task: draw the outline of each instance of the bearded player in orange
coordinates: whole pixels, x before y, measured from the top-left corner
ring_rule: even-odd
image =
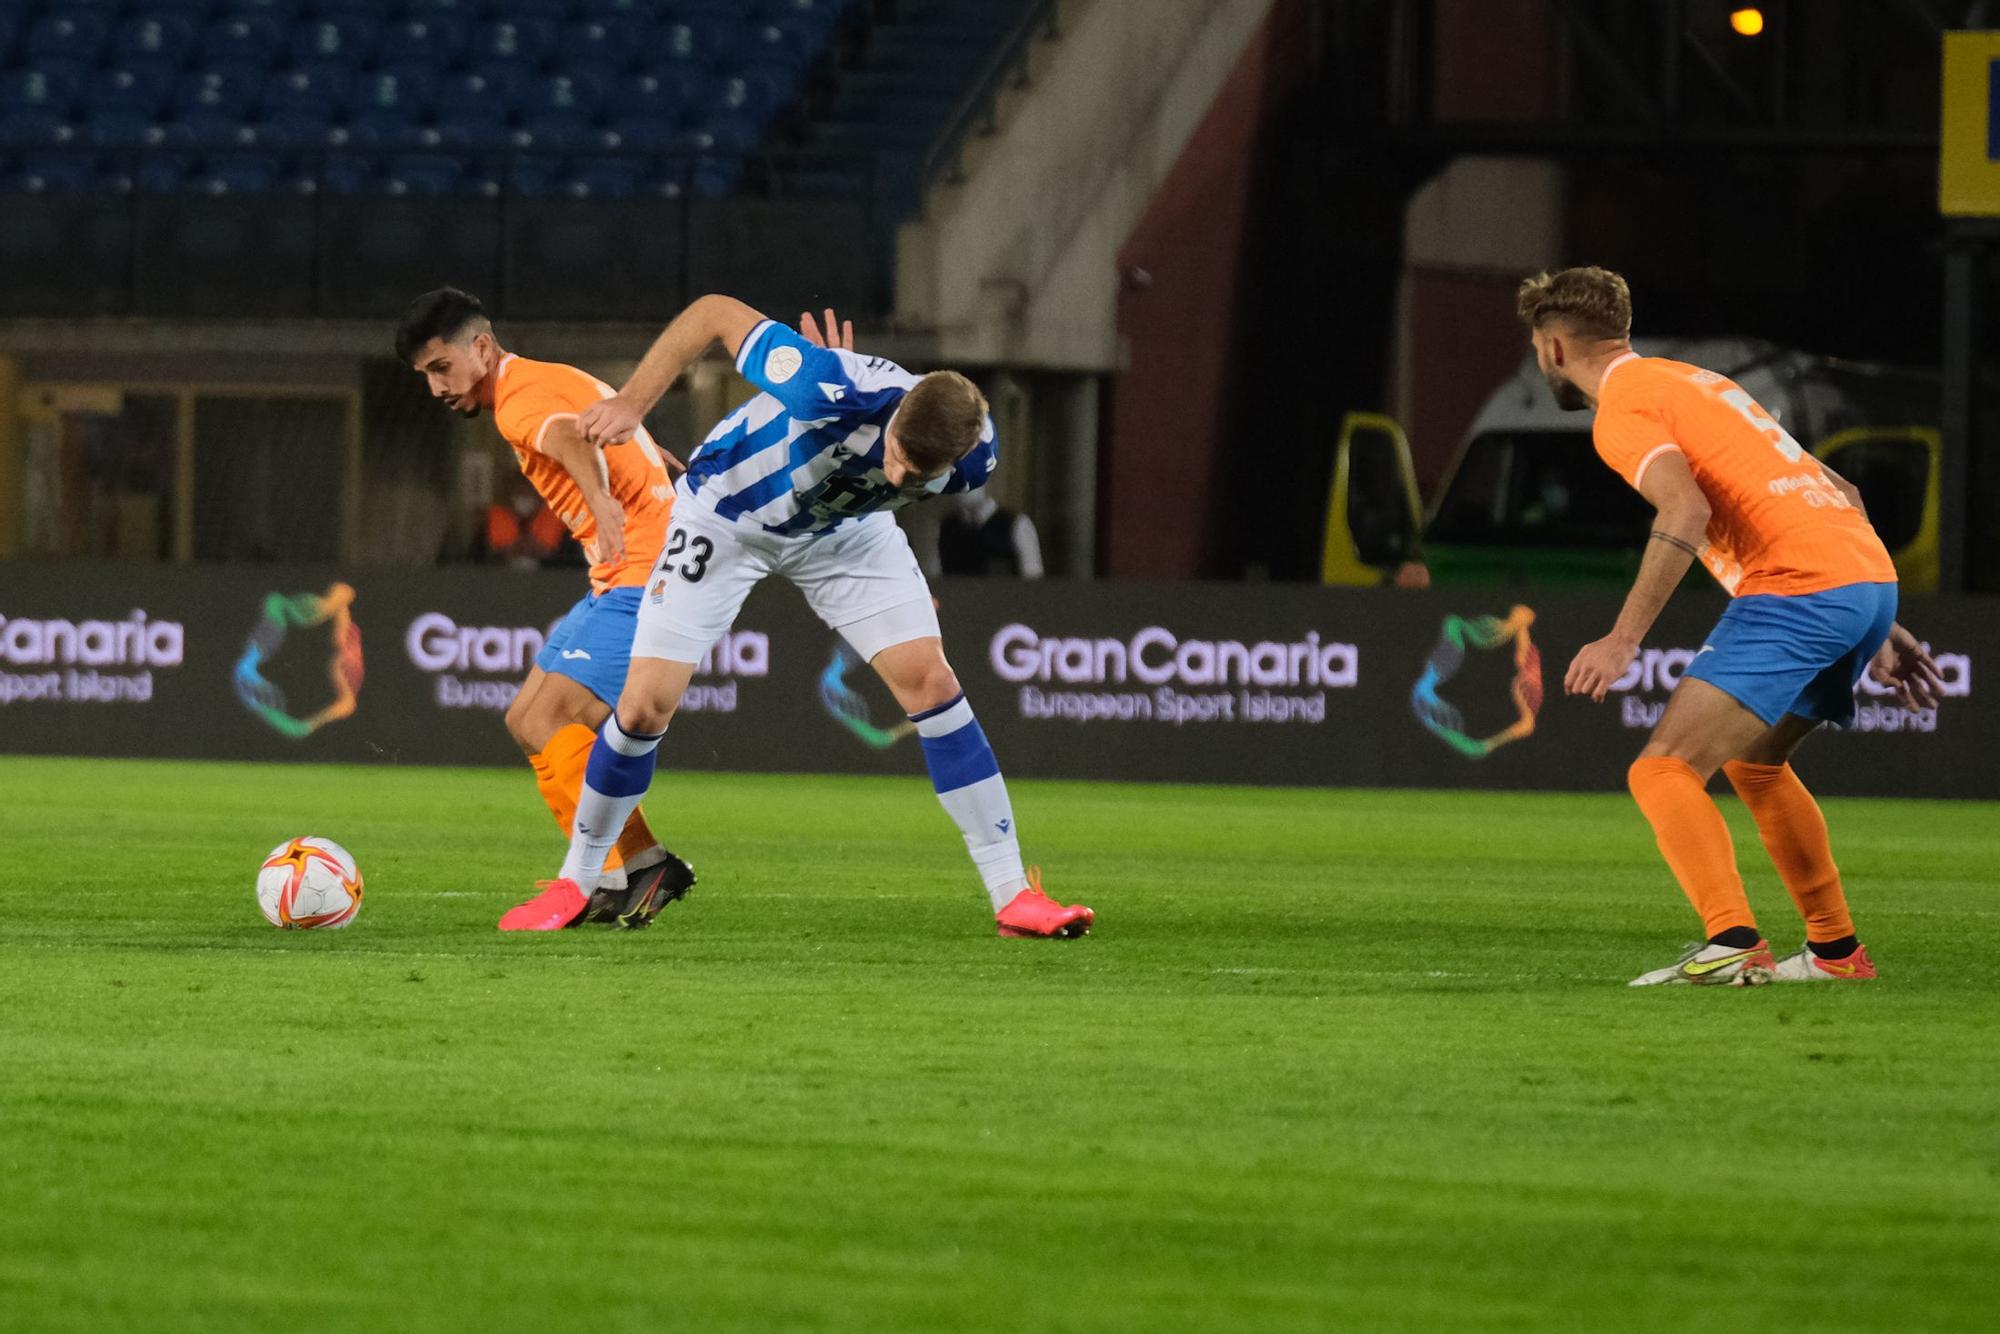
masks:
[[[578,427],[579,414],[614,391],[573,366],[524,359],[503,350],[478,299],[447,287],[423,295],[407,308],[395,335],[397,357],[424,375],[432,396],[466,417],[490,408],[523,473],[582,546],[590,562],[591,590],[554,629],[506,714],[506,725],[534,768],[538,788],[566,837],[571,833],[589,752],[598,731],[624,686],[640,595],[663,543],[674,499],[668,460],[643,427],[600,449],[587,444]],[[695,881],[690,867],[661,845],[636,809],[612,853],[620,869],[602,883],[579,921],[609,921],[626,928],[646,926],[664,905],[684,896]]]
[[[1521,284],[1516,306],[1558,405],[1575,411],[1595,406],[1596,451],[1658,510],[1636,581],[1610,634],[1580,649],[1564,678],[1567,691],[1600,701],[1631,663],[1661,609],[1696,557],[1702,559],[1733,599],[1680,681],[1627,781],[1668,865],[1703,921],[1705,938],[1672,964],[1636,977],[1632,986],[1874,979],[1876,970],[1855,932],[1821,811],[1788,762],[1798,745],[1822,723],[1846,724],[1854,717],[1853,691],[1865,670],[1911,708],[1936,707],[1942,682],[1927,650],[1895,620],[1898,584],[1890,556],[1868,521],[1858,489],[1813,457],[1743,390],[1719,374],[1667,359],[1639,357],[1630,346],[1630,291],[1619,274],[1588,267],[1538,275]],[[1796,954],[1777,960],[1751,914],[1726,823],[1704,787],[1720,766],[1758,825],[1762,841],[1806,923],[1806,943]]]

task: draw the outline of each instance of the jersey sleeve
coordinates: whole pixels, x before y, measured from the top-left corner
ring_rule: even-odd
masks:
[[[754,327],[740,347],[736,361],[739,372],[755,386],[777,398],[792,418],[802,421],[828,420],[860,411],[856,384],[850,369],[851,355],[817,346],[792,329],[769,319]]]
[[[597,396],[593,393],[586,396],[579,387],[568,386],[552,377],[536,376],[511,385],[496,400],[494,409],[495,423],[503,437],[513,446],[526,452],[540,452],[547,427],[554,420],[577,417]]]
[[[954,465],[949,480],[943,490],[946,494],[976,490],[986,484],[997,468],[997,438],[993,423],[989,415],[985,421],[979,443]]]
[[[1600,409],[1593,427],[1593,439],[1598,455],[1636,490],[1641,487],[1646,470],[1665,452],[1682,452],[1662,416],[1653,410],[1636,406],[1621,405]]]

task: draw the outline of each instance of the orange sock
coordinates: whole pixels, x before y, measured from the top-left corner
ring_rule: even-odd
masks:
[[[1694,769],[1680,758],[1639,758],[1628,769],[1628,785],[1643,814],[1652,825],[1660,851],[1686,895],[1703,920],[1706,935],[1711,938],[1734,927],[1756,927],[1737,866],[1728,827]]]
[[[1764,845],[1780,877],[1805,920],[1809,942],[1829,942],[1855,934],[1838,871],[1832,856],[1826,824],[1819,806],[1789,764],[1764,765],[1731,760],[1723,766],[1725,774],[1755,820]]]
[[[596,732],[581,724],[570,724],[559,730],[534,760],[538,785],[566,837],[572,832],[577,806]],[[635,808],[614,848],[608,853],[603,867],[607,871],[623,866],[628,859],[654,847],[657,841],[640,810]]]

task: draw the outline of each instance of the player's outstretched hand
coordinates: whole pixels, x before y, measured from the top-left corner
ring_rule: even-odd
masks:
[[[837,321],[832,307],[824,311],[825,328],[824,334],[811,312],[802,313],[799,326],[800,334],[817,347],[830,347],[850,351],[854,350],[852,321]]]
[[[616,444],[631,439],[642,422],[643,414],[634,405],[617,395],[590,404],[579,416],[579,429],[586,442],[594,447]]]
[[[1610,687],[1630,666],[1637,653],[1638,645],[1612,636],[1608,636],[1584,646],[1572,661],[1565,677],[1565,691],[1572,695],[1587,695],[1595,702],[1602,702]]]
[[[1870,677],[1878,683],[1890,687],[1897,701],[1912,712],[1925,708],[1936,708],[1941,699],[1943,683],[1938,667],[1927,648],[1900,624],[1894,624],[1884,645],[1877,652],[1868,669]]]

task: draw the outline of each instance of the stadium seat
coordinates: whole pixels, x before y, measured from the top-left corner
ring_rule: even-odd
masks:
[[[428,107],[433,88],[427,72],[416,70],[399,70],[368,75],[358,81],[347,108],[346,120],[349,125],[371,131],[387,143],[399,137],[408,138],[419,125]]]
[[[135,149],[161,146],[166,141],[167,131],[150,115],[127,111],[105,110],[94,113],[82,128],[84,136],[92,147],[108,149]],[[4,127],[0,127],[0,137],[6,134]]]
[[[615,146],[628,150],[642,152],[658,152],[667,150],[679,142],[680,125],[671,110],[639,116],[614,116],[607,128],[607,133],[615,137]]]
[[[432,196],[450,194],[457,188],[463,175],[463,167],[457,158],[441,155],[406,155],[389,159],[382,182],[387,193]]]
[[[543,19],[514,19],[482,25],[475,33],[469,47],[467,59],[472,68],[482,71],[492,66],[511,67],[531,72],[539,71],[555,44],[557,28],[553,22]]]
[[[213,21],[201,36],[200,59],[211,67],[261,68],[270,66],[283,38],[283,29],[276,18],[263,14],[236,14]]]
[[[109,19],[103,14],[78,9],[67,13],[47,15],[36,21],[28,28],[23,50],[26,56],[37,65],[47,61],[68,62],[87,66],[95,63],[105,45],[109,29]]]
[[[469,45],[469,27],[465,20],[450,12],[424,16],[414,16],[390,26],[383,33],[378,44],[379,58],[385,64],[411,64],[443,69],[456,65]]]
[[[563,191],[577,198],[628,199],[640,194],[646,179],[646,169],[643,161],[625,157],[608,157],[579,160]]]
[[[327,69],[323,70],[294,70],[270,74],[264,84],[260,104],[267,114],[277,112],[333,113],[346,103],[353,89],[354,77],[345,71]]]
[[[559,40],[563,61],[575,68],[614,74],[623,73],[639,62],[650,45],[652,33],[645,25],[633,19],[615,15],[603,15],[575,22],[564,29]]]
[[[196,34],[195,24],[188,16],[164,13],[148,13],[129,18],[116,29],[109,48],[110,58],[120,66],[133,67],[150,64],[178,70],[194,46]]]
[[[445,142],[460,148],[476,151],[504,148],[512,143],[512,131],[508,122],[513,104],[506,91],[482,74],[460,74],[448,77],[440,87],[436,102],[435,124]]]
[[[513,156],[508,160],[503,178],[503,188],[507,193],[530,197],[546,196],[556,191],[564,177],[562,158],[545,155],[522,154]]]
[[[625,114],[656,110],[680,114],[700,101],[706,80],[703,72],[696,67],[681,62],[646,69],[618,80],[613,93],[613,103]]]
[[[44,107],[19,106],[0,109],[0,142],[21,145],[55,145],[73,142],[77,137],[76,129],[63,114]]]
[[[60,116],[66,113],[74,103],[79,85],[79,76],[75,71],[45,67],[33,69],[10,70],[0,75],[0,110],[33,110]]]
[[[192,162],[184,153],[149,151],[138,156],[136,164],[129,177],[132,189],[145,194],[177,194],[191,173]]]
[[[173,91],[170,75],[158,68],[142,66],[135,69],[109,68],[98,71],[85,88],[79,104],[85,117],[92,118],[104,113],[140,114],[152,119],[165,107]]]
[[[314,179],[318,189],[332,194],[352,195],[366,192],[377,179],[377,159],[369,155],[349,153],[329,154],[316,168]]]
[[[75,193],[87,191],[95,184],[97,173],[95,156],[86,152],[31,152],[23,155],[16,177],[17,188],[28,193]]]
[[[277,155],[238,153],[213,155],[205,163],[203,172],[189,183],[198,192],[214,195],[237,194],[262,194],[270,192],[279,180],[282,164]]]
[[[374,53],[378,38],[378,27],[374,20],[357,14],[330,14],[313,22],[293,28],[289,50],[294,67],[305,69],[342,68],[359,68],[365,65]]]

